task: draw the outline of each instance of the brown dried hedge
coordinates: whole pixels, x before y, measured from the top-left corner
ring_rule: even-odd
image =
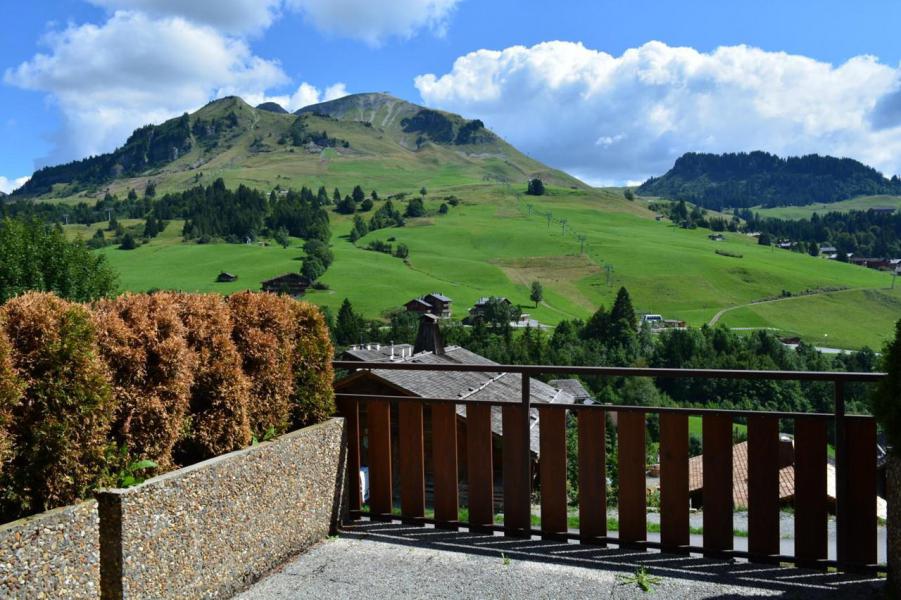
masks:
[[[334,351],[324,317],[318,307],[308,303],[294,301],[291,306],[294,317],[294,343],[295,349],[293,361],[294,383],[294,392],[292,396],[292,420],[296,428],[320,422],[335,414],[335,406],[333,386],[334,373],[332,363]]]
[[[101,300],[93,306],[101,355],[109,367],[117,409],[112,434],[118,445],[126,450],[126,463],[141,459],[149,459],[159,464],[159,472],[173,467],[172,454],[173,447],[184,432],[194,372],[195,354],[188,346],[185,327],[182,322],[174,296],[166,292],[151,295],[127,294],[111,300]]]
[[[104,481],[109,428],[114,414],[114,404],[107,371],[98,354],[95,329],[90,313],[84,306],[68,302],[47,293],[28,293],[9,301],[0,311],[0,317],[12,348],[12,364],[23,380],[23,400],[14,408],[10,428],[13,445],[13,456],[4,473],[2,511],[7,517],[40,511],[75,502]]]
[[[295,322],[292,308],[293,300],[288,297],[265,293],[241,292],[230,296],[227,300],[231,313],[233,328],[233,339],[243,359],[243,369],[249,380],[251,386],[248,414],[251,430],[260,440],[268,432],[282,433],[291,426],[291,397],[294,383],[292,369],[295,349],[294,336]]]
[[[196,366],[190,392],[189,419],[186,429],[186,436],[178,445],[174,458],[180,465],[208,458],[246,446],[251,440],[247,409],[249,401],[250,384],[242,369],[242,359],[232,339],[232,322],[228,305],[220,295],[173,294],[175,303],[185,327],[188,346],[195,353]]]
[[[13,367],[10,344],[5,332],[5,328],[0,321],[0,478],[3,473],[5,464],[10,458],[12,451],[12,434],[9,428],[12,420],[13,412],[17,407],[21,399],[21,382]]]

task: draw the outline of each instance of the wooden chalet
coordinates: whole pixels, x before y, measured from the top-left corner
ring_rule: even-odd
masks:
[[[414,312],[422,314],[431,314],[439,318],[447,319],[451,317],[452,311],[451,306],[452,300],[448,297],[436,292],[432,292],[421,297],[412,299],[404,305],[405,309],[409,312]]]
[[[309,279],[298,273],[288,273],[262,282],[262,291],[285,295],[289,295],[293,297],[299,297],[304,294],[311,283]]]
[[[489,372],[466,372],[371,369],[357,371],[336,382],[335,391],[339,393],[383,395],[511,402],[518,405],[521,401],[521,379],[520,375]],[[374,362],[405,362],[413,364],[497,364],[484,357],[458,346],[436,347],[423,350],[417,346],[412,354],[403,357],[399,346],[381,345],[367,344],[349,349],[344,355],[344,359]],[[572,404],[578,401],[568,392],[535,379],[530,379],[531,402],[535,405],[552,403],[559,404]],[[491,406],[491,427],[493,435],[493,453],[492,460],[498,492],[502,489],[502,409],[498,406]],[[457,439],[457,451],[462,481],[466,481],[467,463],[466,406],[458,405],[456,409],[458,426]],[[530,410],[531,432],[529,443],[532,457],[532,474],[536,474],[540,451],[538,424],[539,414],[536,408]],[[422,319],[431,322],[420,329],[419,340],[437,340],[428,330],[438,320],[429,314]],[[430,454],[431,442],[430,414],[426,410],[424,427],[426,455]],[[397,441],[398,417],[396,406],[392,406],[391,426],[395,434],[391,438]],[[366,401],[360,403],[361,431],[366,429]],[[431,474],[426,464],[427,494],[431,491]],[[362,465],[369,465],[366,447],[363,447]],[[398,448],[392,450],[393,461],[398,455]],[[461,491],[465,497],[466,486],[462,485]]]
[[[231,273],[226,272],[222,271],[217,277],[216,281],[222,283],[229,282],[233,282],[237,280],[238,276]]]

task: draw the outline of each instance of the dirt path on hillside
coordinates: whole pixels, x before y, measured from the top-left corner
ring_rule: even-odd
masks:
[[[836,294],[869,289],[881,289],[879,288],[849,288],[849,289],[818,292],[808,294],[765,300],[755,301],[748,303],[725,308],[716,313],[707,325],[711,327],[715,326],[725,313],[741,308],[750,306],[773,303],[812,297],[814,296]]]

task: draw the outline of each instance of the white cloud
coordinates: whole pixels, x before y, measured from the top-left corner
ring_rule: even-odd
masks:
[[[326,87],[324,91],[304,81],[293,94],[271,96],[264,93],[245,95],[244,99],[253,106],[266,102],[276,102],[291,113],[303,107],[339,98],[348,95],[346,85],[340,82]]]
[[[723,47],[709,53],[651,42],[615,57],[577,43],[554,41],[529,47],[515,46],[500,51],[480,50],[458,58],[448,74],[425,74],[414,81],[426,103],[480,118],[517,146],[544,161],[593,181],[628,181],[662,173],[685,151],[723,152],[761,149],[784,155],[816,152],[856,158],[890,175],[901,171],[901,70],[862,55],[836,66],[806,57],[742,46]]]
[[[178,16],[197,23],[209,25],[226,32],[234,34],[259,32],[271,25],[277,16],[282,0],[87,0],[91,3],[112,10],[130,10],[139,11],[152,16],[161,17]]]
[[[212,98],[230,94],[249,95],[288,82],[278,63],[255,56],[243,41],[223,36],[211,27],[200,26],[176,17],[153,19],[141,13],[119,11],[102,25],[79,25],[49,34],[44,41],[49,50],[6,72],[3,80],[23,88],[47,92],[49,101],[63,114],[64,126],[55,136],[55,147],[47,161],[56,162],[107,151],[122,143],[135,128],[147,123],[155,123],[199,107]]]
[[[31,178],[27,176],[11,179],[0,175],[0,192],[8,194],[19,187],[20,187]]]
[[[361,40],[372,45],[377,45],[392,37],[409,38],[425,28],[440,36],[444,34],[449,17],[459,0],[87,0],[93,4],[112,10],[134,10],[158,17],[178,16],[197,23],[211,26],[231,34],[254,34],[266,29],[285,11],[301,12],[313,26],[326,33]]]
[[[332,34],[361,40],[371,45],[379,45],[390,37],[409,38],[425,28],[440,36],[444,35],[448,20],[459,0],[285,0],[289,8],[300,11],[317,29]]]

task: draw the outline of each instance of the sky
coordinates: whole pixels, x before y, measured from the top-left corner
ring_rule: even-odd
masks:
[[[235,93],[254,103],[272,99],[291,109],[351,93],[385,91],[410,101],[479,118],[525,153],[597,185],[633,184],[666,171],[681,153],[764,150],[783,155],[816,153],[853,157],[889,175],[901,173],[901,46],[895,29],[901,18],[901,3],[896,1],[770,0],[637,0],[614,2],[603,0],[207,0],[46,0],[39,2],[0,1],[0,191],[10,192],[38,168],[109,151],[122,144],[133,129],[191,111],[218,97]]]

